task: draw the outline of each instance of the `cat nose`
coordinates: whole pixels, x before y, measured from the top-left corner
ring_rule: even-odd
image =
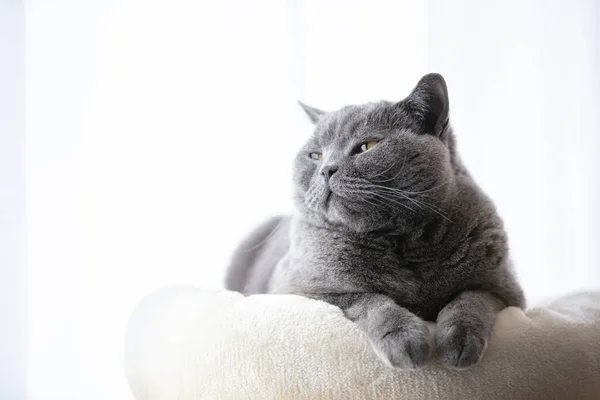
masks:
[[[321,173],[325,179],[326,182],[328,182],[331,177],[338,169],[338,167],[336,166],[323,166],[321,170]]]

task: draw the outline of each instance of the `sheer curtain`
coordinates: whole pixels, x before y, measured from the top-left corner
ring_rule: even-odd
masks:
[[[30,0],[25,5],[25,25],[27,140],[26,144],[28,257],[28,373],[30,398],[92,399],[129,398],[122,370],[122,342],[127,320],[137,301],[151,290],[173,283],[219,289],[230,251],[252,226],[267,216],[290,210],[290,165],[294,153],[312,129],[294,102],[298,99],[323,109],[334,109],[348,103],[403,98],[422,74],[435,70],[446,76],[451,96],[451,116],[463,158],[484,189],[492,196],[506,222],[517,270],[530,300],[600,284],[599,162],[595,154],[600,148],[596,111],[600,106],[598,16],[598,6],[592,1],[535,2],[495,5],[476,2],[344,1],[224,1],[220,2],[119,0],[53,2]]]
[[[0,319],[1,323],[0,336],[0,398],[22,399],[26,392],[26,380],[25,355],[27,348],[26,334],[27,304],[26,238],[25,181],[24,82],[24,55],[23,42],[24,18],[23,5],[19,2],[0,2]]]

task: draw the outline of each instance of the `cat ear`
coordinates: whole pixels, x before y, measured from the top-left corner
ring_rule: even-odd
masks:
[[[422,133],[427,133],[437,136],[441,136],[444,132],[448,124],[449,114],[449,101],[446,83],[443,77],[435,72],[422,77],[408,97],[403,101],[405,109],[415,117],[416,117],[421,127]]]
[[[308,116],[313,123],[316,123],[319,119],[325,112],[319,109],[309,106],[305,104],[300,101],[298,101],[299,105],[301,106]]]

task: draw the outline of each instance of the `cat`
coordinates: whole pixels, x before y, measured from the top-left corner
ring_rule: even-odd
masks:
[[[315,126],[314,134],[296,156],[293,171],[295,212],[290,216],[275,217],[258,227],[239,247],[233,257],[226,279],[226,288],[247,294],[264,293],[297,294],[336,305],[366,334],[376,354],[389,366],[405,369],[420,368],[430,357],[434,349],[447,368],[462,369],[476,364],[484,353],[498,312],[506,306],[525,307],[524,295],[515,277],[508,255],[507,236],[494,205],[473,180],[459,158],[454,135],[449,122],[449,101],[446,83],[440,74],[428,74],[422,78],[408,97],[398,102],[383,101],[345,107],[329,113],[300,103]],[[437,322],[433,335],[428,334],[427,320]]]

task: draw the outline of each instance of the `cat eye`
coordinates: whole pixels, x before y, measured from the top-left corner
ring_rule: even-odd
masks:
[[[371,149],[372,148],[379,142],[377,141],[369,141],[360,145],[357,151],[357,153],[361,153]]]
[[[314,160],[322,160],[323,158],[323,154],[319,152],[311,152],[310,154],[309,152],[309,157]]]

